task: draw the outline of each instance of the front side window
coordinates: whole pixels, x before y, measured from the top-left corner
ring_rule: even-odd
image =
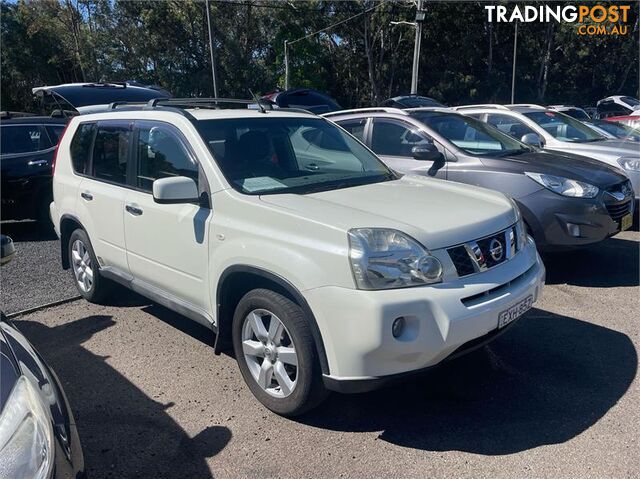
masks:
[[[536,111],[523,114],[536,123],[555,138],[561,141],[574,142],[584,142],[599,141],[605,139],[604,137],[581,122],[575,119],[561,113],[552,111]]]
[[[394,174],[362,145],[342,130],[326,120],[317,118],[286,118],[267,115],[263,118],[200,120],[197,125],[200,133],[226,178],[234,188],[246,194],[308,193],[373,183],[395,178]]]
[[[502,132],[515,138],[520,139],[526,134],[535,133],[531,128],[518,119],[508,115],[496,114],[489,114],[487,117],[487,123],[495,127]]]
[[[16,154],[31,153],[47,149],[52,146],[46,134],[41,126],[37,125],[7,125],[1,127],[0,134],[0,150],[2,154]]]
[[[151,191],[153,180],[161,178],[179,176],[185,176],[198,181],[198,167],[189,154],[183,143],[169,127],[162,125],[141,125],[138,131],[137,153],[138,157],[136,177],[136,187]]]
[[[126,184],[127,173],[128,153],[130,134],[130,128],[126,126],[104,124],[98,126],[94,144],[92,166],[92,175],[98,179],[120,184]]]
[[[375,119],[373,125],[371,145],[372,150],[377,154],[384,156],[390,156],[411,157],[413,147],[425,144],[430,141],[427,136],[415,127],[398,122],[387,120]]]
[[[499,156],[522,153],[531,151],[530,147],[493,127],[476,119],[467,116],[451,113],[430,111],[432,112],[417,112],[412,115],[423,123],[430,129],[437,133],[459,149],[473,155]]]

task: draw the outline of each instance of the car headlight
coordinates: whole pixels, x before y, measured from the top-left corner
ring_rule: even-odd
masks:
[[[636,171],[636,172],[640,171],[640,158],[635,157],[622,157],[617,160],[619,165],[625,170],[632,171]]]
[[[599,190],[596,186],[580,181],[553,175],[537,173],[525,172],[527,176],[546,188],[558,194],[569,197],[586,198],[593,198],[598,194]]]
[[[350,230],[348,234],[349,242],[349,257],[356,284],[359,289],[370,290],[398,288],[436,283],[442,280],[443,269],[439,260],[433,256],[419,243],[407,235],[397,230],[378,228],[360,228]]]
[[[54,464],[54,452],[53,431],[49,414],[46,410],[38,393],[30,382],[25,376],[21,376],[16,383],[0,416],[0,477],[40,479],[49,478]]]

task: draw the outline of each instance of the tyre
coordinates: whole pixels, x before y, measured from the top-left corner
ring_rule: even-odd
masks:
[[[255,289],[246,294],[239,302],[234,315],[232,327],[233,344],[237,362],[244,379],[253,394],[265,407],[278,414],[285,416],[293,416],[301,414],[320,404],[328,394],[322,382],[322,376],[316,348],[307,318],[299,306],[287,298],[273,291],[265,289]]]
[[[108,296],[112,289],[113,284],[108,280],[101,276],[96,257],[88,237],[85,231],[81,229],[76,229],[70,236],[68,246],[68,252],[72,275],[76,286],[81,296],[90,302],[97,303],[103,302]]]

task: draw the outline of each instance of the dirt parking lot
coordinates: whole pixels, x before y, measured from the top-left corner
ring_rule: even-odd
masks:
[[[108,307],[78,301],[16,318],[16,323],[58,373],[75,412],[90,477],[95,478],[394,477],[502,477],[633,478],[640,472],[640,394],[638,383],[639,312],[640,308],[639,265],[640,232],[634,231],[619,235],[594,249],[546,258],[548,285],[540,302],[508,332],[489,346],[421,377],[377,392],[350,396],[334,394],[322,407],[297,420],[282,419],[259,406],[243,383],[232,356],[214,356],[207,331],[179,316],[136,295],[122,292]],[[9,281],[3,271],[2,288]]]

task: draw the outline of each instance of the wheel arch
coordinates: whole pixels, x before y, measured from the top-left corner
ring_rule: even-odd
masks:
[[[296,303],[303,311],[308,319],[318,355],[321,368],[323,374],[329,374],[328,362],[321,334],[315,317],[306,300],[297,288],[286,279],[276,273],[260,268],[248,265],[233,265],[224,270],[219,278],[216,290],[216,316],[218,332],[213,350],[217,354],[231,346],[231,324],[236,306],[241,298],[248,292],[257,288],[267,288],[281,294]]]
[[[64,214],[60,220],[60,237],[61,259],[63,269],[69,269],[70,267],[69,253],[68,242],[71,235],[74,230],[79,229],[86,230],[78,218],[69,214]]]

